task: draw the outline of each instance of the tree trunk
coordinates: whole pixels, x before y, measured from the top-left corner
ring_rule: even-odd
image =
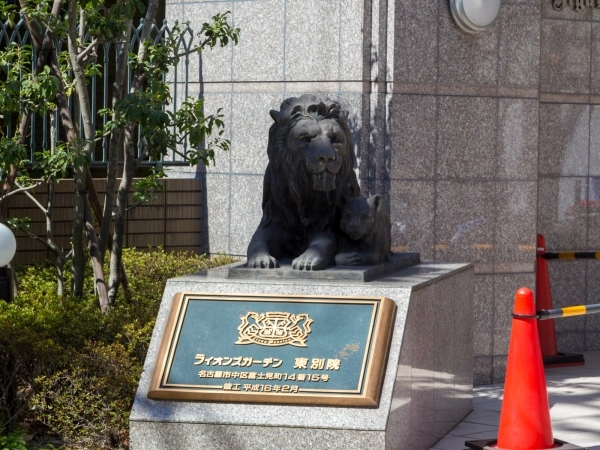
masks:
[[[53,75],[59,80],[59,87],[56,101],[58,108],[62,124],[69,142],[77,146],[77,138],[64,87],[62,80],[62,76],[55,51],[52,30],[46,29],[44,36],[42,41],[41,32],[36,22],[32,21],[26,14],[25,17],[32,39],[33,43],[38,53],[37,70],[41,71],[45,65],[49,65]],[[86,188],[89,194],[89,200],[98,222],[102,224],[102,208],[99,201],[91,175],[88,170],[86,174]],[[23,143],[25,143],[25,137],[29,122],[29,117],[23,116],[20,127]],[[58,16],[61,6],[62,0],[55,0],[53,4],[52,13],[54,16]],[[127,277],[121,265],[121,278],[124,289],[127,290]],[[12,189],[16,173],[16,169],[11,172],[10,181],[8,189]],[[22,9],[27,6],[26,0],[18,0]],[[80,184],[79,189],[80,193],[84,191]],[[112,237],[109,236],[109,243]]]
[[[72,291],[73,295],[80,297],[83,295],[83,287],[85,263],[85,254],[83,248],[83,211],[84,203],[82,195],[85,195],[85,170],[81,167],[75,167],[75,184],[74,215],[72,241],[73,249],[73,274]],[[74,146],[77,152],[82,152],[78,143],[76,134],[69,107],[64,85],[62,82],[62,76],[55,52],[49,55],[49,61],[52,73],[59,81],[58,91],[56,97],[56,102],[59,113],[60,119],[68,141]]]
[[[90,252],[95,280],[96,291],[99,298],[100,307],[103,313],[107,313],[109,310],[109,305],[106,287],[104,279],[103,269],[101,260],[91,211],[88,203],[86,202],[84,206],[85,227],[86,227],[88,238],[88,247]]]
[[[116,183],[118,164],[118,156],[123,144],[121,129],[116,129],[111,136],[108,153],[107,179],[105,200],[100,235],[100,251],[103,258],[106,251],[110,234],[114,200],[114,192]],[[122,99],[127,72],[129,43],[131,34],[132,22],[130,19],[126,24],[127,29],[122,38],[123,43],[120,48],[117,56],[118,60],[114,82],[111,106],[114,107],[117,102]]]
[[[12,296],[13,299],[17,297],[18,293],[18,289],[19,285],[15,267],[14,263],[10,262],[7,266],[8,267],[11,280]]]
[[[75,176],[75,206],[73,228],[73,267],[75,267],[73,274],[72,291],[73,295],[80,297],[83,295],[83,287],[85,263],[85,254],[83,248],[83,211],[84,203],[82,195],[85,195],[85,170],[81,167],[75,167],[73,172],[78,172]],[[48,61],[52,73],[58,80],[58,89],[56,97],[56,102],[62,126],[65,131],[67,141],[73,145],[77,152],[81,152],[74,126],[62,78],[62,74],[57,59],[56,53],[53,52],[49,54]]]
[[[132,124],[124,128],[124,149],[125,157],[123,173],[117,196],[112,250],[111,255],[110,267],[109,290],[108,294],[111,305],[115,300],[117,295],[120,278],[119,267],[122,262],[123,241],[125,228],[127,198],[136,168],[136,162],[134,146],[134,130],[136,125]],[[139,62],[143,62],[146,58],[147,49],[145,42],[150,36],[151,29],[155,19],[158,8],[158,0],[149,0],[142,30],[140,38],[137,58]],[[134,93],[140,91],[143,87],[144,79],[141,73],[137,72],[133,74],[133,80],[130,92]]]
[[[30,21],[29,17],[25,14],[26,23],[37,53],[36,68],[36,75],[41,72],[46,65],[50,54],[54,47],[53,34],[49,28],[44,32],[44,36],[41,35],[41,31],[38,26]],[[22,114],[19,125],[17,143],[21,145],[25,145],[27,140],[29,124],[30,124],[30,114]],[[18,172],[17,167],[12,166],[9,174],[2,188],[2,195],[4,195],[12,190]],[[13,299],[18,294],[18,280],[14,267],[10,265],[11,278],[13,290]],[[53,15],[58,16],[61,6],[62,0],[54,0],[52,10]],[[7,211],[7,202],[0,206],[0,214],[6,215]],[[19,0],[21,8],[25,8],[27,4],[26,0]]]
[[[75,81],[77,98],[84,129],[83,135],[85,143],[84,148],[76,147],[79,156],[85,153],[91,155],[94,149],[95,131],[83,64],[79,59],[77,26],[78,10],[77,0],[70,0],[68,4],[68,52]],[[83,296],[83,285],[86,259],[83,247],[83,234],[86,209],[90,205],[87,197],[86,182],[87,168],[80,164],[75,164],[74,172],[76,192],[73,225],[73,235],[72,239],[74,255],[73,262],[73,294],[78,297]],[[95,280],[97,293],[103,292],[105,286],[97,286],[103,283],[103,275],[96,274]],[[86,227],[88,242],[92,239],[89,228]],[[85,27],[82,22],[81,27]],[[102,265],[99,270],[102,271]]]
[[[56,244],[54,244],[57,248],[58,251],[54,251],[54,260],[57,279],[57,292],[59,296],[63,296],[67,293],[65,291],[64,272],[64,267],[66,259],[63,255],[64,249],[60,248],[60,250]],[[46,215],[47,219],[46,221],[47,233],[47,241],[49,245],[53,243],[52,226],[52,205],[54,200],[55,186],[52,182],[48,187],[49,191],[48,200],[48,206]]]
[[[104,226],[105,220],[103,216],[103,210],[93,183],[93,179],[89,170],[89,168],[86,175],[86,187],[88,194],[88,198],[96,220],[101,228]],[[129,295],[129,291],[128,278],[122,262],[119,269],[120,271],[120,283],[126,295]],[[112,236],[110,233],[110,227],[112,220],[112,206],[111,209],[111,215],[108,220],[108,236],[106,248],[112,248]],[[107,250],[101,251],[99,246],[99,252],[101,257],[101,261],[103,264],[104,259],[102,258]],[[112,189],[113,193],[112,197],[114,200],[114,183]],[[112,205],[113,200],[111,200]]]
[[[57,278],[57,292],[59,296],[65,296],[64,270],[64,265],[66,260],[62,254],[63,249],[59,252],[54,252],[54,259]],[[46,215],[47,217],[46,223],[47,231],[47,241],[49,244],[53,242],[53,237],[51,228],[52,226],[52,205],[54,197],[55,189],[54,183],[50,183],[49,188],[48,206]]]
[[[49,246],[53,243],[52,216],[53,214],[53,206],[55,195],[55,183],[51,181],[48,185],[48,201],[45,215],[46,217],[46,239]],[[56,251],[54,256],[57,279],[57,292],[59,296],[65,296],[64,279],[64,269],[65,259],[61,253],[65,250],[61,249],[60,253]],[[57,126],[55,116],[53,112],[48,113],[50,125],[50,148],[51,154],[55,154],[55,147],[57,130]]]
[[[122,262],[122,255],[126,216],[127,199],[130,187],[132,183],[135,170],[135,156],[133,142],[133,125],[125,128],[124,132],[125,142],[125,157],[123,173],[117,196],[116,211],[114,225],[113,245],[112,246],[110,266],[109,290],[108,294],[110,305],[115,301],[120,280],[120,274],[118,269]]]
[[[58,88],[56,98],[56,103],[62,125],[68,140],[80,153],[81,149],[78,143],[61,72],[54,46],[54,37],[51,29],[47,28],[42,40],[39,29],[36,23],[31,21],[29,17],[24,15],[35,47],[38,52],[37,70],[42,70],[45,65],[49,65],[52,75],[58,80]],[[75,167],[76,176],[75,177],[76,185],[73,243],[74,257],[73,266],[78,268],[74,271],[73,284],[73,294],[77,296],[83,296],[83,270],[85,266],[85,254],[83,250],[83,201],[81,194],[85,194],[85,183],[80,182],[85,179],[85,171],[80,167]],[[53,4],[52,15],[58,17],[62,3],[61,0],[55,0]],[[26,0],[18,0],[22,8],[27,6]]]
[[[66,292],[65,290],[64,271],[64,267],[66,260],[62,256],[56,255],[55,258],[55,265],[57,277],[57,289],[58,295],[64,297]]]
[[[83,230],[84,226],[85,185],[80,182],[81,178],[85,176],[83,171],[75,168],[75,192],[74,211],[72,235],[73,256],[72,267],[72,295],[79,298],[83,298],[83,290],[85,275],[86,256],[84,250]]]

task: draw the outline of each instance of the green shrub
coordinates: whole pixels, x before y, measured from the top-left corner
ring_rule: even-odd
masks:
[[[21,430],[15,430],[10,432],[6,432],[4,428],[0,427],[0,450],[28,450],[24,438],[25,432]]]
[[[213,257],[168,253],[160,249],[152,252],[125,250],[123,259],[129,281],[129,295],[120,295],[110,313],[105,315],[100,312],[91,281],[86,286],[87,294],[83,300],[57,296],[53,266],[28,266],[19,268],[20,291],[13,304],[0,301],[0,423],[28,421],[34,430],[45,429],[45,433],[37,432],[31,445],[58,445],[62,448],[108,449],[126,448],[128,444],[128,418],[154,325],[166,279],[232,262],[231,258],[224,256]],[[14,435],[0,432],[0,443]]]

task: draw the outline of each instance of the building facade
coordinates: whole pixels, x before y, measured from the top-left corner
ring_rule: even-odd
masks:
[[[266,145],[271,119],[268,112],[290,96],[312,93],[337,100],[348,110],[358,163],[357,172],[364,195],[383,194],[390,208],[394,251],[420,251],[422,260],[475,262],[475,384],[501,383],[504,376],[514,293],[521,286],[535,287],[536,233],[545,235],[549,250],[594,250],[600,248],[600,116],[600,10],[587,6],[576,12],[566,2],[562,11],[555,11],[552,0],[504,0],[496,26],[475,36],[465,33],[454,23],[447,0],[269,0],[213,1],[166,0],[167,21],[188,21],[196,31],[217,12],[231,11],[233,24],[242,29],[239,46],[214,49],[192,59],[188,68],[197,81],[188,85],[188,95],[204,97],[207,114],[222,108],[232,151],[217,156],[216,165],[177,175],[201,178],[205,186],[205,212],[203,216],[208,251],[243,255],[261,216],[262,177],[267,163]],[[552,261],[550,267],[555,306],[599,302],[599,261]],[[559,351],[600,350],[600,317],[584,316],[557,322]]]

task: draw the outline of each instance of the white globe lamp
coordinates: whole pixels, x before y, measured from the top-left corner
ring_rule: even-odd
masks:
[[[10,301],[10,279],[6,275],[6,271],[5,267],[13,258],[16,252],[16,240],[14,235],[10,229],[3,224],[0,224],[0,300]]]
[[[473,34],[483,32],[493,27],[499,16],[502,0],[449,0],[452,14],[458,26],[465,32]]]
[[[10,263],[14,256],[16,252],[16,240],[14,235],[10,229],[4,224],[0,224],[0,267],[3,267]]]

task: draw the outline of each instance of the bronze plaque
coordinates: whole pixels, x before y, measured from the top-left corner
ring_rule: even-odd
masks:
[[[352,297],[178,293],[174,297],[148,395],[151,399],[353,406],[376,407],[379,401],[396,310],[395,302],[385,297]]]

